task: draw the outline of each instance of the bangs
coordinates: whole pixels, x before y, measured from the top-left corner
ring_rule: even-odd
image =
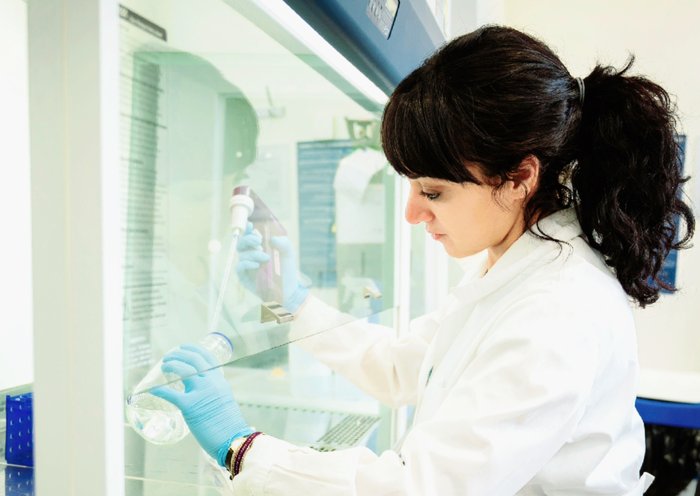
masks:
[[[470,133],[460,125],[459,119],[454,118],[455,112],[454,108],[440,89],[442,85],[426,83],[418,73],[427,68],[423,65],[398,85],[384,110],[381,133],[383,151],[388,161],[398,174],[413,179],[420,177],[429,177],[459,183],[467,182],[480,184],[479,180],[466,167],[467,162],[478,162],[465,153],[470,147]]]

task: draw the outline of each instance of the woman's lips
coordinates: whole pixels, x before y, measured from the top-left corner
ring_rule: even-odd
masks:
[[[430,233],[431,237],[435,240],[440,240],[443,236],[444,238],[444,234],[432,233]]]

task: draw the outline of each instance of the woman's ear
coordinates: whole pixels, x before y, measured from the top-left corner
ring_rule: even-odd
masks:
[[[518,168],[510,177],[508,183],[509,193],[512,201],[525,201],[537,188],[541,164],[538,158],[533,155],[527,155],[521,162]]]

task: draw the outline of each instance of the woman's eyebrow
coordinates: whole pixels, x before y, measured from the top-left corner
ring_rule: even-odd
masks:
[[[433,178],[423,177],[425,178],[418,178],[417,180],[421,186],[438,187],[445,187],[449,185],[449,182],[444,180]]]

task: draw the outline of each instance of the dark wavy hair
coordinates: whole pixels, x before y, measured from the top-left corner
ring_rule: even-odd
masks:
[[[456,182],[480,183],[465,165],[473,162],[497,187],[517,178],[521,161],[531,154],[539,159],[541,166],[538,185],[525,206],[525,221],[534,234],[552,240],[546,233],[533,231],[537,219],[573,205],[588,243],[602,254],[628,295],[642,307],[656,301],[662,288],[675,292],[674,286],[658,277],[669,250],[686,248],[694,232],[695,222],[691,209],[682,199],[681,185],[685,182],[680,169],[680,149],[677,141],[675,107],[665,89],[646,78],[627,74],[634,60],[633,56],[621,70],[599,65],[579,84],[551,49],[542,42],[515,29],[499,26],[486,26],[447,43],[398,85],[385,108],[382,126],[382,144],[388,160],[398,173],[412,178],[431,177]]]

